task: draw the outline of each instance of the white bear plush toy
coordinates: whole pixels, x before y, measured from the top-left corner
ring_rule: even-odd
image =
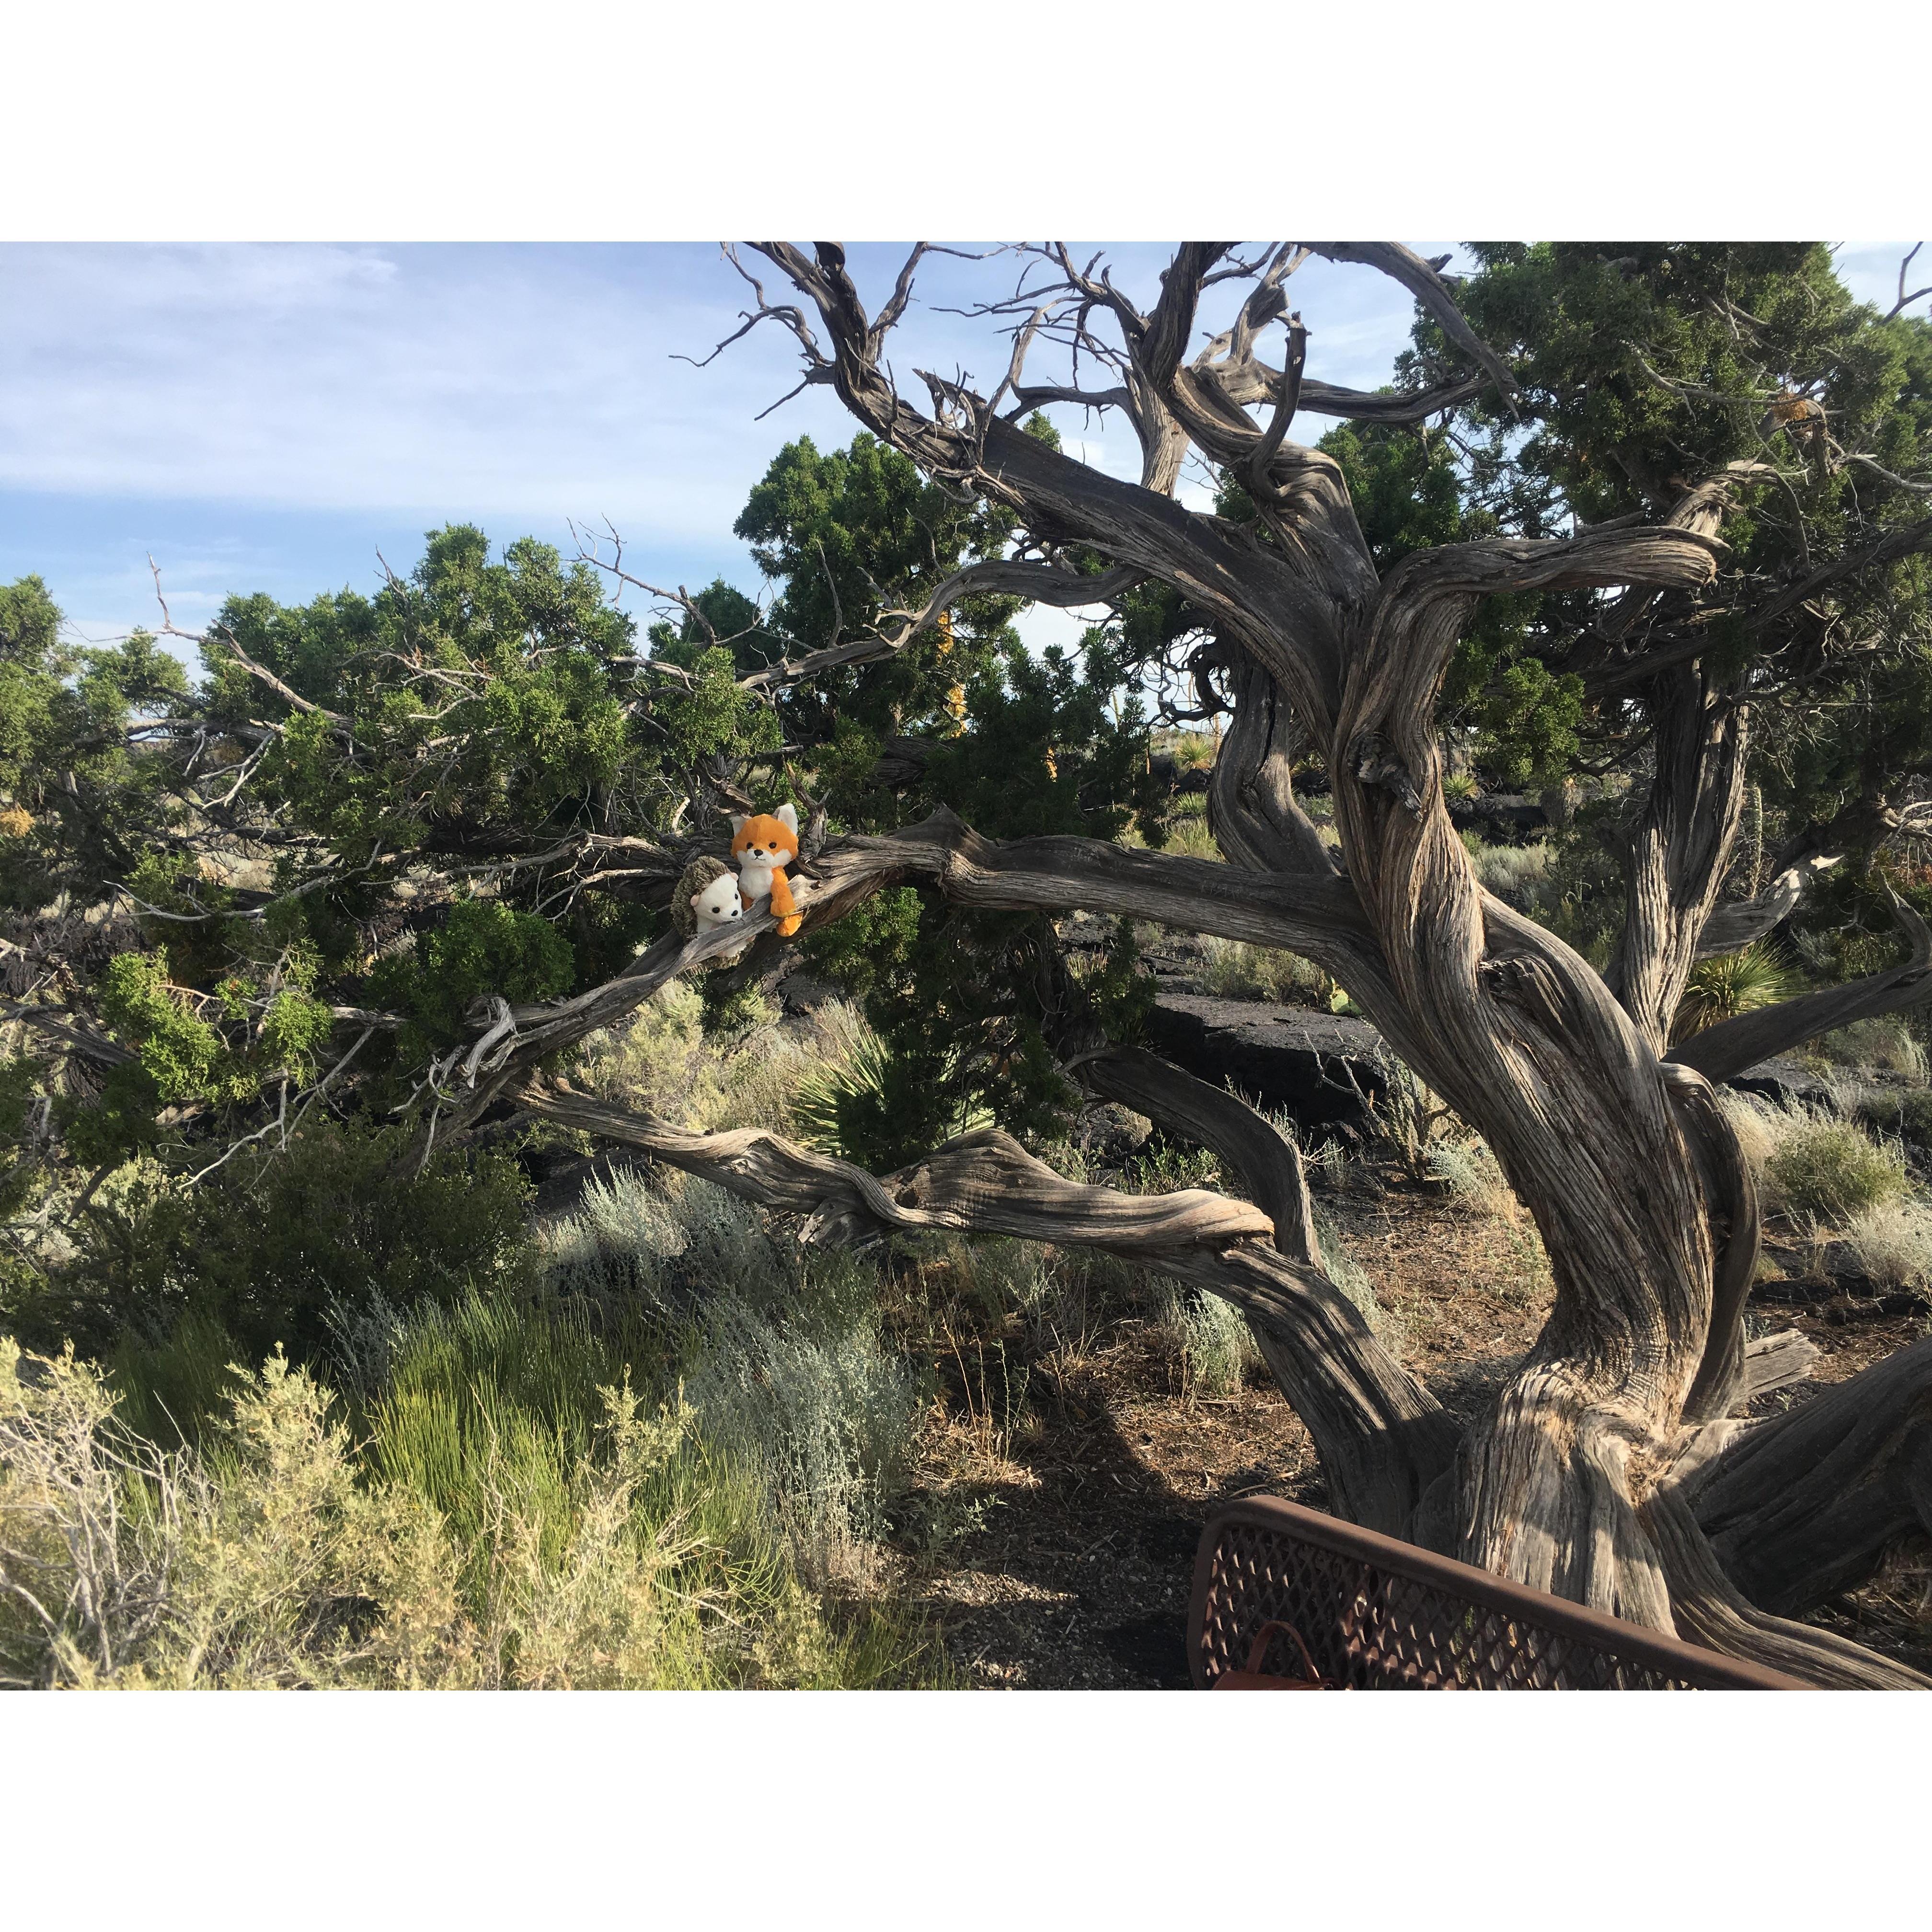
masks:
[[[742,902],[737,876],[724,872],[690,896],[695,916],[695,929],[700,936],[744,916]],[[742,946],[736,950],[717,956],[717,964],[730,963],[740,957],[744,950]]]

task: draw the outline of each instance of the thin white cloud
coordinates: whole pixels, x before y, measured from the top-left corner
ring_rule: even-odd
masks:
[[[700,370],[675,356],[700,357],[735,327],[748,290],[711,247],[682,246],[19,246],[0,250],[0,574],[41,568],[83,628],[122,630],[154,614],[144,556],[157,549],[182,622],[203,620],[229,592],[264,587],[286,598],[374,580],[376,546],[406,568],[426,527],[473,518],[501,540],[530,531],[566,544],[566,518],[610,517],[652,571],[700,580],[721,569],[752,588],[757,573],[730,530],[751,488],[782,442],[808,434],[825,447],[849,441],[855,425],[826,389],[812,388],[760,422],[756,417],[797,380],[797,353],[782,330],[765,325]],[[908,395],[924,400],[916,370],[969,371],[987,388],[1004,373],[1009,347],[994,322],[946,312],[1012,293],[1020,262],[930,257],[890,355]],[[1311,261],[1288,285],[1310,330],[1310,374],[1364,388],[1387,381],[1413,320],[1407,295],[1372,270]],[[1136,476],[1139,451],[1125,422],[1063,406],[1052,412],[1069,446],[1110,476]],[[1856,293],[1889,306],[1902,248],[1858,243],[1837,256]],[[1108,250],[1122,286],[1150,303],[1168,250],[1141,244]],[[867,244],[850,257],[868,301],[883,299],[904,250]],[[1225,324],[1234,293],[1213,291],[1203,326]],[[1042,637],[1078,624],[1057,615],[1039,620]],[[1190,478],[1183,500],[1204,507],[1209,494]],[[1053,353],[1042,347],[1032,373],[1054,374]]]
[[[340,509],[365,507],[556,515],[619,508],[670,535],[727,526],[742,499],[742,435],[719,434],[724,415],[749,417],[742,379],[777,376],[762,344],[741,359],[736,383],[670,362],[671,351],[705,346],[721,304],[685,294],[691,250],[650,250],[658,274],[615,274],[610,250],[255,249],[38,249],[10,251],[13,300],[0,326],[0,484],[17,490],[244,502],[260,508]]]
[[[72,494],[233,500],[285,508],[404,508],[439,514],[456,502],[486,513],[560,514],[621,508],[665,537],[728,527],[749,482],[779,440],[806,430],[844,440],[852,426],[824,392],[812,392],[762,425],[755,412],[791,386],[796,358],[782,332],[766,326],[702,371],[673,356],[702,353],[733,326],[744,289],[710,250],[682,247],[352,248],[293,246],[20,248],[4,251],[10,298],[0,320],[0,488]],[[941,314],[944,303],[1005,292],[1010,268],[934,259],[893,355],[910,388],[913,368],[997,370],[1007,352],[992,326]],[[1329,380],[1358,380],[1372,362],[1382,374],[1407,322],[1407,298],[1372,275],[1333,272],[1317,343],[1338,364]],[[1094,438],[1102,467],[1126,472],[1125,428],[1109,422]],[[1125,250],[1130,272],[1147,250]]]

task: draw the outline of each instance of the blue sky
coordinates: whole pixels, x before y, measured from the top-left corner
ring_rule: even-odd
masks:
[[[569,550],[568,519],[615,524],[640,575],[694,586],[720,573],[754,591],[758,572],[730,530],[749,489],[784,442],[808,434],[824,447],[848,440],[854,425],[826,392],[808,391],[760,422],[755,417],[796,380],[788,338],[768,324],[701,370],[674,356],[703,355],[734,326],[745,289],[712,245],[671,244],[23,244],[0,250],[0,581],[39,572],[80,634],[103,640],[155,618],[147,554],[160,563],[176,623],[198,628],[230,592],[265,590],[286,601],[379,581],[378,551],[400,571],[415,562],[424,531],[447,520],[476,521],[498,542],[533,533]],[[1293,295],[1311,329],[1310,374],[1363,387],[1384,380],[1412,320],[1407,298],[1372,271],[1313,262],[1297,274]],[[989,328],[940,311],[1010,290],[1016,265],[931,257],[892,359],[915,394],[914,367],[966,370],[996,382],[1006,350]],[[1858,294],[1890,304],[1901,249],[1882,244],[1844,250],[1840,267]],[[1130,474],[1138,457],[1123,427],[1100,431],[1063,410],[1062,433],[1102,467]],[[904,251],[873,244],[853,251],[862,287],[875,307]],[[1109,250],[1126,284],[1149,293],[1166,250],[1142,244]],[[1078,628],[1065,614],[1036,614],[1028,628],[1036,641]]]

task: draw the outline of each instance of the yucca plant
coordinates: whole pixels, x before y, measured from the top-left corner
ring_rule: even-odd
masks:
[[[1778,1003],[1799,991],[1801,982],[1792,967],[1768,944],[1759,940],[1736,952],[1702,961],[1693,968],[1673,1031],[1673,1043],[1724,1020]]]
[[[868,1030],[838,1061],[822,1064],[808,1070],[794,1092],[793,1117],[801,1138],[810,1144],[862,1166],[873,1164],[889,1136],[882,1136],[880,1123],[890,1120],[910,1070],[898,1064],[886,1042]],[[994,1124],[990,1111],[962,1098],[952,1110],[944,1130],[956,1136]],[[958,1089],[956,1062],[949,1062],[939,1084],[941,1091]]]

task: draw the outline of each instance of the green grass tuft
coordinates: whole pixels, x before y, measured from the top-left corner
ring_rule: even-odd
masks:
[[[1774,1203],[1789,1215],[1837,1226],[1905,1196],[1910,1188],[1902,1153],[1895,1142],[1876,1142],[1853,1124],[1820,1114],[1797,1113],[1776,1130],[1777,1138],[1763,1161],[1768,1191]]]

